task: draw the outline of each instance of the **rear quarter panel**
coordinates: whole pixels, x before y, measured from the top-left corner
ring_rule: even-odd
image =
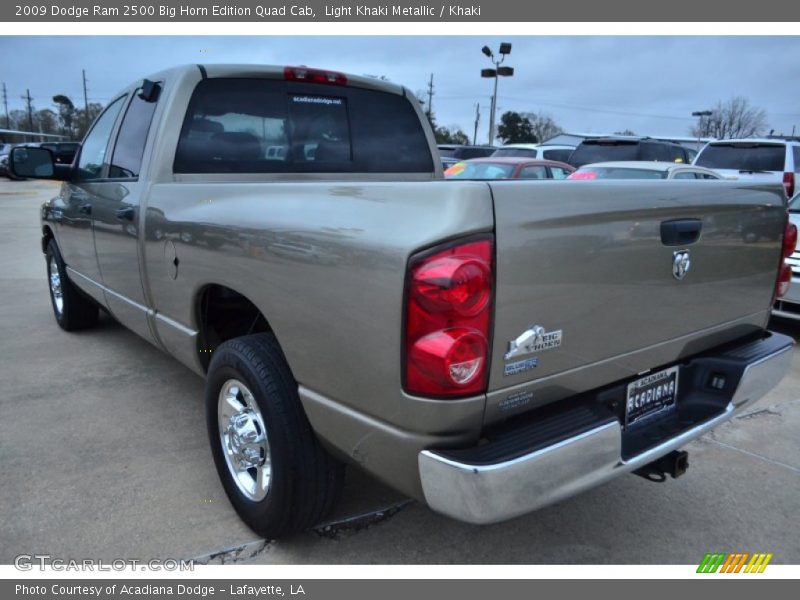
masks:
[[[400,427],[419,432],[455,431],[480,428],[485,396],[445,403],[409,397],[403,394],[401,360],[404,286],[407,260],[415,251],[449,238],[493,230],[492,206],[488,186],[484,183],[433,181],[425,182],[188,183],[154,184],[148,202],[144,247],[149,293],[157,313],[168,320],[156,319],[159,336],[169,352],[198,371],[196,340],[191,334],[198,329],[197,298],[204,285],[222,284],[246,296],[266,317],[279,340],[298,383],[337,402]],[[177,279],[172,278],[172,246],[179,260]]]

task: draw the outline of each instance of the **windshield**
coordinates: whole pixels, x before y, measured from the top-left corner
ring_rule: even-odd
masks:
[[[791,212],[800,212],[800,194],[796,194],[790,202],[787,209]]]
[[[447,169],[444,174],[446,178],[461,179],[505,179],[510,178],[514,171],[516,165],[510,164],[483,162],[460,162]]]
[[[696,165],[714,169],[731,169],[743,171],[783,171],[785,159],[785,146],[781,145],[767,144],[745,143],[747,144],[711,144],[701,151],[695,162]]]

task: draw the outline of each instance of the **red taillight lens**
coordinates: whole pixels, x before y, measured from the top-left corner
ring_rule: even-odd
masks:
[[[567,179],[578,180],[592,180],[597,179],[599,173],[592,171],[575,171],[567,177]]]
[[[778,298],[783,297],[789,290],[790,284],[791,286],[792,272],[788,263],[784,262],[781,266],[776,284],[775,297]]]
[[[345,75],[341,73],[303,67],[284,67],[284,79],[288,81],[293,81],[309,83],[317,83],[333,85],[347,85],[347,79]]]
[[[461,397],[485,392],[488,374],[491,309],[493,291],[492,272],[493,240],[489,237],[460,243],[415,256],[410,260],[406,294],[405,369],[405,388],[409,393],[432,397]]]
[[[484,310],[491,297],[491,277],[489,266],[482,260],[459,256],[448,256],[424,264],[414,273],[413,288],[420,304],[430,312],[441,312],[454,311],[465,317],[472,317]]]
[[[792,172],[785,172],[783,176],[783,184],[785,192],[787,197],[790,198],[794,195],[795,185],[795,174]]]
[[[798,231],[796,225],[788,221],[785,231],[783,242],[783,258],[788,258],[795,252],[798,240]]]

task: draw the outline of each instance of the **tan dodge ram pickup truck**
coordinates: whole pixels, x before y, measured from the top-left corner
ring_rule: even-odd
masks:
[[[93,326],[101,309],[205,378],[208,433],[220,479],[239,515],[257,532],[271,539],[313,526],[333,507],[348,461],[442,514],[477,524],[512,518],[632,471],[654,479],[680,475],[688,464],[680,447],[747,408],[776,384],[790,367],[792,339],[766,330],[773,300],[787,289],[791,274],[784,261],[797,241],[780,191],[734,181],[444,181],[431,129],[411,92],[388,82],[302,67],[192,65],[157,73],[116,94],[88,133],[72,166],[57,165],[46,148],[17,148],[9,164],[17,176],[61,179],[61,193],[43,206],[41,232],[55,319],[67,331]],[[756,241],[743,233],[755,223],[763,233]]]

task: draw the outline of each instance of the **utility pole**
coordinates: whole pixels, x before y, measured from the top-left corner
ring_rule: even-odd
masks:
[[[479,125],[480,115],[480,104],[476,102],[476,111],[474,125],[473,145],[477,145],[477,134]]]
[[[433,73],[431,73],[428,87],[428,91],[427,116],[429,121],[432,121],[432,98],[434,94]]]
[[[3,101],[5,110],[6,126],[7,129],[10,129],[10,121],[8,109],[7,94],[6,85],[3,81]]]
[[[82,70],[83,87],[84,101],[84,107],[85,111],[84,116],[84,120],[85,132],[88,131],[89,125],[88,101],[87,92],[87,82],[85,72],[85,70]]]
[[[33,128],[34,130],[33,124],[32,103],[32,99],[30,95],[29,89],[26,89],[26,96],[21,97],[26,101],[27,105],[28,121],[28,127],[30,132],[33,133]]]

